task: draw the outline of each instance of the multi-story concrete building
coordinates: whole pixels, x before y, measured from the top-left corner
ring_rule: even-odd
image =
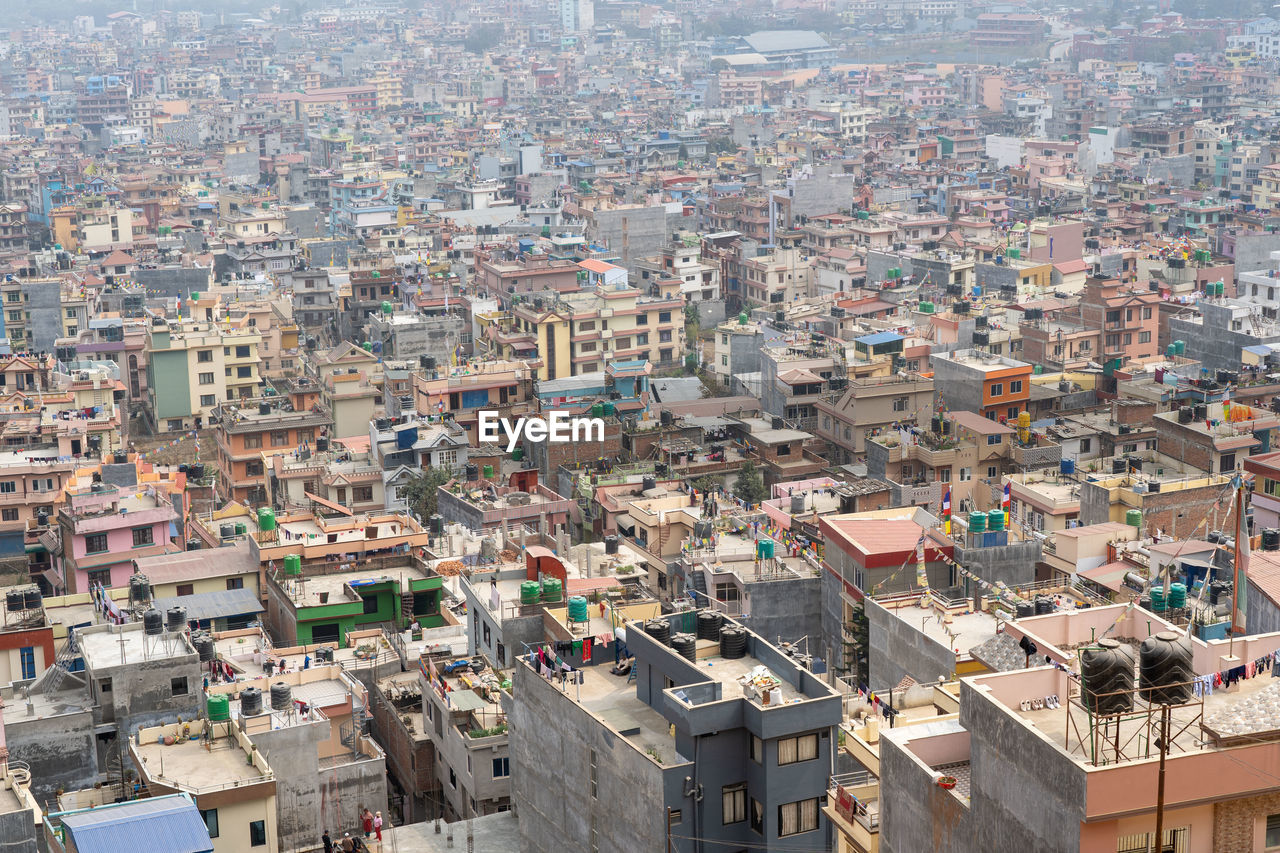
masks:
[[[844,388],[836,387],[814,406],[817,411],[815,435],[837,449],[846,459],[864,454],[868,441],[894,424],[924,425],[934,404],[934,383],[929,377],[892,376],[848,379]]]
[[[961,349],[953,352],[935,353],[931,360],[934,371],[935,387],[941,399],[949,409],[956,411],[971,411],[993,420],[1014,420],[1027,407],[1030,397],[1032,365],[1010,358],[992,355],[975,349]]]
[[[318,401],[319,389],[312,385],[310,393],[296,391],[288,396],[256,397],[220,403],[211,411],[209,425],[216,429],[219,494],[223,500],[233,500],[248,504],[262,504],[268,501],[268,470],[272,457],[317,448],[317,439],[326,438],[333,425],[328,410]]]
[[[261,382],[257,350],[262,337],[254,327],[228,328],[212,323],[179,320],[172,323],[157,318],[148,329],[146,348],[149,414],[156,432],[178,432],[202,427],[209,422],[218,403],[257,396]]]
[[[537,851],[578,851],[629,846],[686,851],[710,840],[729,847],[758,844],[773,850],[827,849],[829,826],[820,808],[828,782],[822,769],[830,766],[835,739],[831,729],[841,721],[840,697],[821,680],[752,632],[742,631],[747,647],[742,657],[724,657],[717,641],[698,641],[695,661],[687,660],[631,623],[626,630],[626,646],[634,658],[635,684],[598,666],[583,670],[574,686],[561,692],[558,674],[546,679],[527,653],[516,661],[512,695],[503,697],[511,723],[512,795],[525,848]],[[554,757],[549,750],[548,726],[558,732]],[[621,812],[611,806],[621,797],[633,806]],[[678,616],[665,618],[677,629],[683,624]]]

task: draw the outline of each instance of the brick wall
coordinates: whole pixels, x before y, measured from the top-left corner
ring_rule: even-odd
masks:
[[[1209,438],[1179,424],[1161,418],[1155,420],[1158,445],[1160,452],[1207,472],[1212,472],[1212,457],[1208,447]]]
[[[1235,529],[1234,502],[1229,488],[1223,484],[1195,489],[1172,491],[1146,495],[1143,503],[1144,533],[1150,534],[1157,526],[1167,535],[1175,535],[1180,540],[1194,533],[1194,538],[1203,539],[1210,530],[1220,530],[1232,535]],[[1216,522],[1214,506],[1220,497],[1222,502],[1216,513]],[[1196,525],[1206,518],[1205,524],[1196,531]],[[1175,528],[1175,516],[1179,512],[1183,516],[1177,519]]]
[[[1152,402],[1126,400],[1117,402],[1115,414],[1115,419],[1118,424],[1129,425],[1145,425],[1149,423],[1156,412],[1156,404]]]
[[[1234,853],[1238,851],[1249,851],[1255,849],[1255,834],[1261,831],[1258,819],[1280,812],[1280,792],[1216,803],[1214,809],[1213,850],[1217,853]]]

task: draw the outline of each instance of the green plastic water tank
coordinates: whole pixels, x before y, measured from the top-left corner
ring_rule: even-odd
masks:
[[[562,597],[562,586],[561,582],[558,578],[548,577],[543,580],[541,586],[541,594],[543,602],[553,603],[561,601]]]
[[[607,417],[615,415],[616,410],[616,405],[612,402],[603,402],[603,415]]]
[[[389,301],[381,301],[381,312],[385,315],[389,315],[393,313],[394,309],[393,304]]]
[[[301,555],[292,554],[284,556],[284,575],[297,576],[302,574],[301,561]]]
[[[521,461],[524,456],[524,452],[523,447],[518,446],[513,449],[511,454],[511,458],[516,461]]]
[[[987,513],[980,511],[970,512],[969,519],[969,529],[971,533],[978,533],[985,532],[987,527]]]
[[[1186,345],[1185,341],[1181,340],[1175,340],[1173,344],[1176,350],[1176,354],[1180,356],[1185,355],[1185,349]]]
[[[1004,530],[1005,517],[1003,511],[995,510],[987,513],[987,522],[988,530],[997,532]]]
[[[224,694],[218,694],[209,697],[207,704],[207,716],[210,721],[226,721],[230,719],[230,704],[229,697]]]
[[[1179,609],[1186,606],[1186,596],[1187,592],[1185,584],[1180,583],[1174,583],[1170,585],[1167,601],[1168,607],[1172,609]]]
[[[774,555],[774,540],[765,538],[757,541],[757,556],[761,559],[771,559]]]
[[[603,417],[604,412],[602,403],[595,403],[590,408],[590,413],[591,417],[598,418]]]
[[[263,507],[258,510],[258,528],[264,532],[276,530],[277,525],[275,514],[273,509],[268,507]]]
[[[373,349],[372,342],[366,341],[361,344],[361,348],[365,351],[371,353]]]
[[[244,522],[236,522],[234,529],[236,535],[243,535],[247,533],[247,524]]]
[[[1130,526],[1141,530],[1143,520],[1141,510],[1135,509],[1129,509],[1125,515],[1125,523]]]
[[[749,321],[749,315],[745,312],[743,312],[738,315],[738,325],[747,325]]]
[[[935,304],[930,301],[921,301],[918,307],[920,312],[926,314],[933,314],[935,310]]]
[[[1151,609],[1154,612],[1161,612],[1165,610],[1167,606],[1164,591],[1162,586],[1153,586],[1150,591]]]
[[[198,301],[200,298],[200,292],[196,291],[192,291],[190,294],[190,301]]]
[[[483,477],[486,479],[492,479],[494,475],[494,470],[492,465],[487,464],[482,467]]]
[[[568,614],[570,621],[577,622],[588,622],[588,601],[586,597],[580,596],[573,596],[568,599]]]
[[[520,586],[520,599],[522,605],[528,605],[540,603],[542,591],[541,586],[538,581],[523,581]]]

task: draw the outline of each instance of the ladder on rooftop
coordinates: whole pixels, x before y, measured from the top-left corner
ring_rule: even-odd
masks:
[[[704,601],[709,597],[704,574],[702,570],[696,567],[691,570],[691,588],[702,596]],[[697,596],[695,596],[695,607],[698,602]]]
[[[411,623],[413,619],[414,601],[414,593],[410,590],[406,590],[401,595],[401,616],[403,620]]]

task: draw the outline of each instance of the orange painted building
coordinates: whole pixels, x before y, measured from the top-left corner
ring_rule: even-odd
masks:
[[[935,353],[932,358],[936,389],[946,407],[953,411],[972,411],[994,421],[1012,421],[1028,407],[1031,386],[1032,364],[973,349],[966,349],[947,353]]]

